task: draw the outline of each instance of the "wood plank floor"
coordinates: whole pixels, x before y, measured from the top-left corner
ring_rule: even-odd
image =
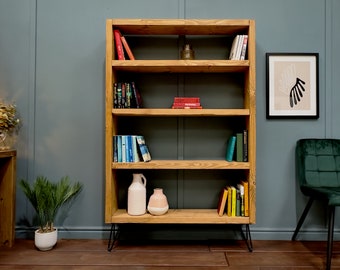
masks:
[[[32,270],[53,269],[89,270],[94,269],[102,270],[123,269],[142,270],[167,269],[185,270],[192,269],[209,269],[252,270],[287,269],[291,270],[324,269],[326,252],[326,242],[298,241],[294,242],[288,241],[253,241],[254,252],[248,252],[245,242],[239,241],[175,242],[155,242],[141,243],[121,242],[113,248],[111,252],[107,251],[108,240],[68,240],[60,239],[53,250],[45,252],[36,251],[33,240],[27,240],[17,239],[13,248],[0,247],[0,269]],[[340,269],[340,242],[334,242],[334,250],[332,264],[332,269]]]

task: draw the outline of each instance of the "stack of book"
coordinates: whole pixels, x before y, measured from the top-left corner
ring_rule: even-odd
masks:
[[[114,138],[113,148],[114,156],[114,162],[137,162],[142,161],[147,162],[151,160],[151,155],[145,141],[144,137],[140,135],[115,135]]]
[[[199,97],[174,97],[174,100],[172,105],[172,109],[202,109],[202,108]]]
[[[247,49],[248,35],[238,35],[234,38],[230,52],[229,59],[230,60],[245,60],[246,52]]]
[[[137,87],[136,86],[135,82],[115,82],[113,86],[113,107],[116,108],[141,108],[142,106],[142,99],[139,91]]]
[[[225,186],[221,192],[218,204],[217,211],[218,215],[223,216],[225,212],[229,216],[249,216],[249,185],[247,181],[242,181],[235,186]]]

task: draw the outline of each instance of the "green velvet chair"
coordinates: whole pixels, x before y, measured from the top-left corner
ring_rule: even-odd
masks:
[[[340,140],[336,139],[300,139],[296,145],[296,176],[299,183],[301,192],[310,198],[298,222],[297,226],[291,240],[295,240],[298,233],[311,207],[314,200],[323,200],[327,202],[328,208],[328,229],[327,250],[326,269],[330,269],[331,265],[333,242],[334,217],[335,213],[335,207],[340,205]]]

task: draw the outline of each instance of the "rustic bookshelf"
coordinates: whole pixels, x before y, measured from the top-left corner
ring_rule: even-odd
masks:
[[[194,224],[254,224],[256,220],[256,208],[255,204],[256,196],[256,131],[255,78],[255,22],[251,20],[228,20],[160,19],[107,19],[106,24],[106,58],[105,155],[105,222],[111,224],[135,223]],[[248,162],[226,162],[223,157],[214,159],[209,158],[195,159],[158,159],[154,155],[151,162],[123,163],[113,162],[113,135],[119,135],[121,119],[133,118],[135,122],[140,118],[162,118],[165,122],[173,118],[194,118],[203,119],[220,118],[225,119],[237,117],[243,124],[243,128],[248,131]],[[140,172],[147,170],[220,170],[241,172],[249,184],[249,216],[243,217],[218,216],[216,209],[172,209],[171,205],[168,213],[161,216],[154,216],[147,214],[140,216],[129,216],[125,208],[120,205],[119,198],[119,179],[118,171],[123,170],[132,171],[136,169]],[[138,109],[121,109],[113,108],[113,84],[128,75],[137,75],[141,77],[148,74],[175,74],[180,77],[189,74],[213,75],[236,74],[242,78],[240,82],[243,93],[243,100],[241,105],[230,106],[226,108],[211,108],[207,106],[202,109],[172,109],[162,106],[148,106]],[[136,60],[117,60],[116,56],[113,29],[118,29],[131,42],[130,36],[134,39],[159,36],[172,37],[171,41],[176,47],[168,50],[181,51],[181,41],[187,37],[192,38],[204,36],[204,40],[213,39],[217,36],[232,39],[238,34],[248,34],[247,56],[245,60],[228,60],[228,56],[222,57],[218,56],[207,59],[181,60],[176,55],[172,57],[167,55],[163,60],[158,56],[154,58],[145,56],[136,49],[138,42],[131,49],[136,52]],[[166,92],[159,91],[160,99]],[[231,49],[226,46],[226,52]]]

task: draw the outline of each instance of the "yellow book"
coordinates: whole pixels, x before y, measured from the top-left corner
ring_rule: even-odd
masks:
[[[249,216],[249,183],[246,181],[242,181],[242,184],[244,188],[244,216]]]
[[[232,196],[231,187],[229,186],[227,187],[228,191],[228,198],[227,202],[228,200],[227,207],[227,215],[230,216],[232,215]]]
[[[232,200],[231,207],[231,216],[236,216],[236,188],[232,186],[231,189]]]

